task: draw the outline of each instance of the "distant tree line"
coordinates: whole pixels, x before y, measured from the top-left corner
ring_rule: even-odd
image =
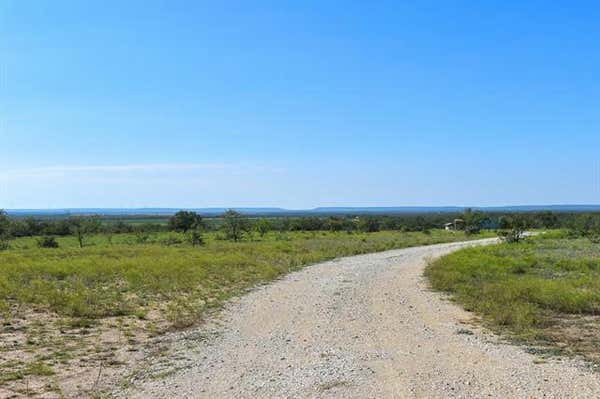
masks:
[[[568,229],[570,235],[576,237],[587,237],[600,243],[600,213],[533,212],[515,213],[492,213],[468,209],[461,213],[434,213],[391,215],[366,215],[283,217],[256,217],[250,218],[231,209],[218,217],[204,218],[195,212],[182,210],[170,217],[167,223],[160,223],[159,219],[144,222],[135,220],[131,222],[98,216],[74,216],[62,218],[37,218],[33,217],[19,218],[9,217],[5,211],[0,210],[0,249],[7,247],[7,243],[11,238],[30,236],[48,237],[72,235],[76,237],[79,244],[83,248],[87,236],[101,233],[106,234],[110,241],[113,234],[135,233],[139,242],[145,242],[149,233],[165,231],[177,231],[185,234],[193,245],[200,245],[204,242],[203,233],[209,231],[220,231],[225,239],[239,241],[252,231],[262,237],[270,232],[305,231],[360,232],[369,233],[383,230],[402,231],[426,231],[443,227],[445,223],[460,222],[455,226],[469,234],[476,234],[483,229],[494,229],[521,232],[531,228],[550,229],[560,228]],[[52,240],[40,241],[44,245],[53,246]]]

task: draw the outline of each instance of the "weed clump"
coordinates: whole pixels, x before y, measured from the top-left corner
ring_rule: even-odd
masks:
[[[55,237],[51,236],[43,236],[37,240],[37,246],[40,248],[58,248],[59,244]]]

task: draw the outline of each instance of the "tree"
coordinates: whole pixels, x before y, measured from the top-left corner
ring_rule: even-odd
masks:
[[[0,250],[5,250],[9,248],[9,243],[8,243],[10,236],[10,221],[6,212],[2,209],[0,209]]]
[[[223,225],[227,239],[235,241],[239,241],[243,238],[243,234],[248,230],[248,222],[246,218],[240,213],[230,209],[223,216]]]
[[[464,230],[467,235],[475,234],[479,233],[483,224],[487,219],[486,215],[480,211],[474,211],[470,208],[465,210],[462,216],[462,220],[464,221]]]
[[[343,231],[344,227],[344,221],[343,217],[335,216],[331,216],[327,219],[326,225],[327,225],[329,230],[333,232]]]
[[[100,231],[102,224],[99,216],[97,215],[85,217],[86,216],[74,216],[69,218],[69,224],[71,233],[75,235],[77,238],[80,248],[83,248],[84,244],[84,237],[88,234],[96,233]]]
[[[544,212],[537,213],[536,218],[539,222],[541,226],[539,227],[550,228],[555,228],[559,226],[559,222],[558,218],[556,214],[550,211],[544,211]]]
[[[181,231],[185,233],[189,230],[202,227],[202,217],[195,212],[191,211],[185,211],[181,210],[173,215],[169,220],[169,229],[176,231]]]
[[[5,210],[1,209],[0,210],[0,237],[7,236],[9,233],[10,221],[7,214]]]
[[[571,236],[576,237],[586,237],[590,239],[593,243],[600,243],[600,215],[595,215],[587,214],[585,215],[581,215],[574,219],[570,224],[570,232]]]
[[[375,217],[369,216],[361,219],[359,223],[360,230],[364,232],[376,232],[380,231],[380,223],[378,219]]]
[[[272,230],[272,226],[270,221],[269,220],[265,218],[261,218],[256,222],[255,227],[260,236],[263,237],[270,231]]]

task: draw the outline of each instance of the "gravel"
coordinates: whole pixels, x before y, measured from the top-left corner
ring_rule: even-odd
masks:
[[[600,398],[600,376],[576,360],[554,359],[543,361],[519,347],[500,342],[495,336],[467,323],[473,316],[428,289],[422,273],[429,258],[437,257],[466,246],[494,243],[491,239],[467,243],[456,243],[404,249],[344,258],[311,266],[232,301],[214,318],[197,329],[164,337],[159,344],[164,353],[140,367],[140,372],[129,379],[127,387],[113,393],[115,397],[140,398],[482,398],[486,397],[523,398]]]

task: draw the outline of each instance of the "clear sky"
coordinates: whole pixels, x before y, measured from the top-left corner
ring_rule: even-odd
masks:
[[[0,2],[0,208],[275,206],[302,208],[317,206],[478,205],[600,203],[600,5],[595,1],[245,1],[36,1],[4,0]]]

